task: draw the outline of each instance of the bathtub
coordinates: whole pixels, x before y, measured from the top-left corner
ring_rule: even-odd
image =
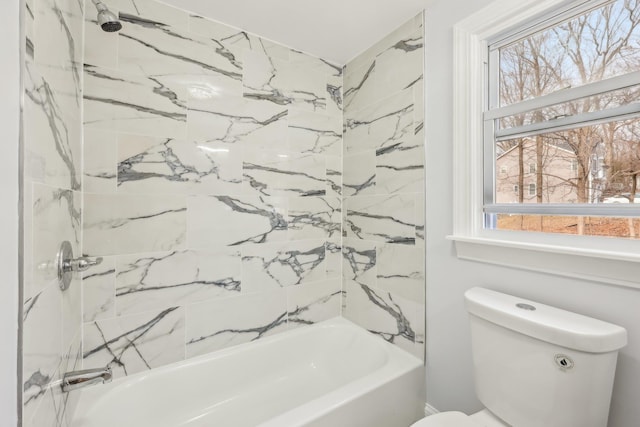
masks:
[[[327,321],[156,369],[116,380],[109,384],[89,387],[81,391],[79,402],[70,427],[256,427],[330,426],[335,427],[405,427],[424,415],[424,379],[422,362],[413,356],[376,337],[343,318],[335,318]]]

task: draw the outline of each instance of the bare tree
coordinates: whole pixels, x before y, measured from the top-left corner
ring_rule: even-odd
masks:
[[[535,34],[501,49],[500,56],[500,102],[505,105],[544,95],[564,88],[578,86],[640,69],[640,0],[621,0],[565,22],[552,28]],[[550,182],[561,182],[576,194],[577,203],[601,202],[604,196],[620,189],[629,190],[629,201],[633,203],[640,174],[640,154],[638,150],[638,118],[634,121],[614,122],[536,136],[536,203],[543,203]],[[501,119],[501,127],[515,127],[569,115],[576,115],[618,106],[638,99],[640,91],[636,86],[620,91],[591,97],[537,111]],[[563,178],[548,169],[545,157],[552,152],[546,148],[549,144],[568,150],[575,156],[577,172],[573,178]],[[518,178],[519,202],[524,203],[525,150],[526,139],[520,138],[498,144],[499,155],[518,146],[519,165]],[[584,224],[579,221],[578,232],[582,234]]]

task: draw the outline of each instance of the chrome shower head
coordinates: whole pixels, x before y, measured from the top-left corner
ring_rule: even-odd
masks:
[[[123,27],[117,16],[113,13],[99,0],[92,0],[93,3],[98,11],[97,19],[98,23],[104,31],[109,32],[115,32],[119,31]]]

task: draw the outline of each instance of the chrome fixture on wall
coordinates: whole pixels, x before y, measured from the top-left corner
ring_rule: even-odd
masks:
[[[106,368],[91,369],[69,372],[64,374],[61,386],[63,392],[67,392],[93,385],[108,383],[112,381],[112,371],[110,367],[104,367]]]
[[[97,19],[98,23],[105,32],[115,32],[119,31],[123,27],[117,16],[112,12],[99,0],[92,0],[93,3],[98,11]]]
[[[94,266],[99,265],[103,260],[102,256],[92,260],[87,257],[81,257],[74,259],[72,247],[69,241],[63,241],[56,258],[57,274],[60,288],[64,291],[69,288],[71,281],[73,272],[82,272]]]

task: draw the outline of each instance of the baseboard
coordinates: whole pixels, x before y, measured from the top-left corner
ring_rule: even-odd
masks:
[[[425,407],[424,410],[425,416],[429,416],[432,415],[439,413],[440,411],[428,403],[425,403]]]

